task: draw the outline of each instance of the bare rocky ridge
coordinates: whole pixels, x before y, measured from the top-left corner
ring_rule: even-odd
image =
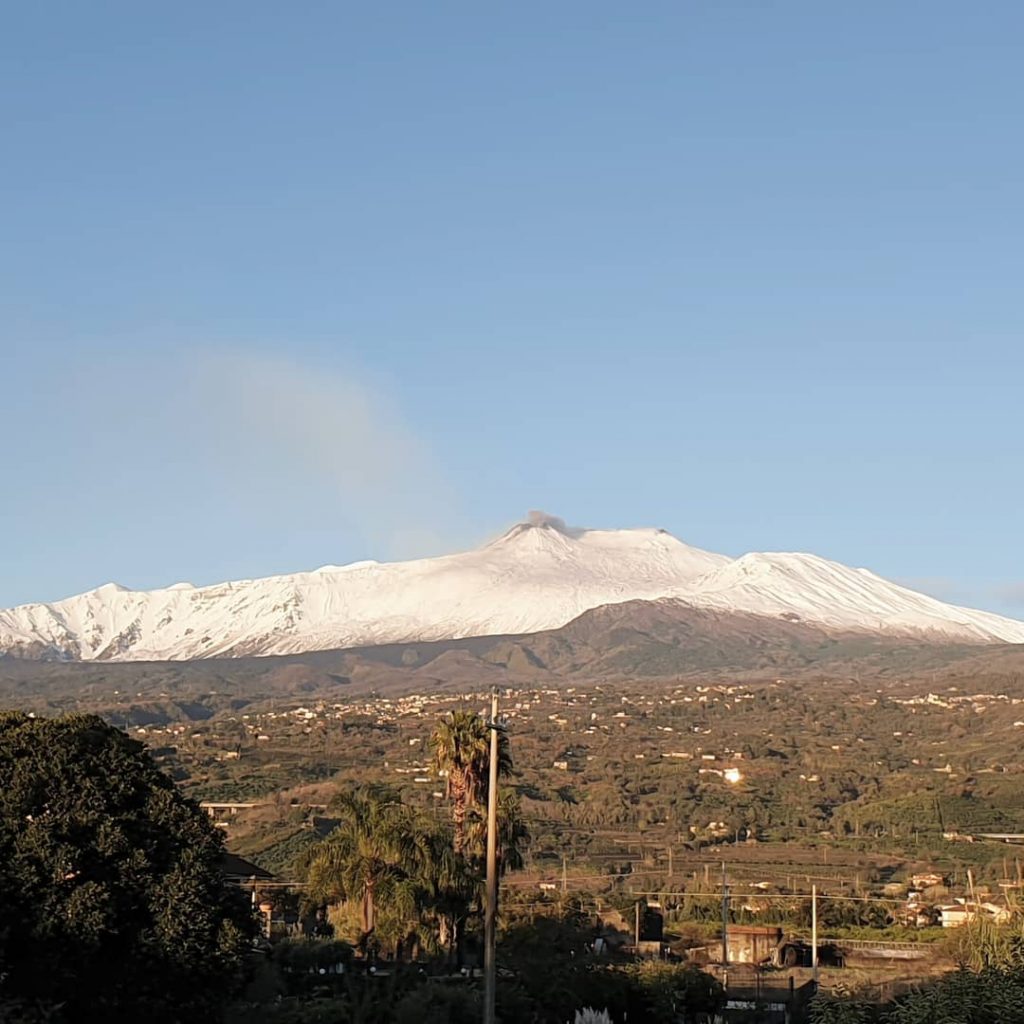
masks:
[[[926,680],[931,687],[968,682],[979,673],[1024,675],[1024,646],[1002,644],[940,643],[913,638],[843,632],[771,618],[693,608],[675,601],[627,603],[590,610],[560,629],[519,636],[496,636],[378,646],[280,657],[208,659],[189,662],[99,663],[52,663],[0,657],[0,704],[48,712],[85,707],[136,724],[174,719],[197,719],[262,700],[335,700],[366,693],[477,691],[489,686],[563,686],[581,683],[656,682],[687,679],[706,682],[775,679],[858,680],[866,689],[884,680]]]

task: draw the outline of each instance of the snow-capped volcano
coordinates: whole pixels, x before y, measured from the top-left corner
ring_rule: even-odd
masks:
[[[536,632],[561,626],[591,608],[628,601],[673,599],[690,606],[756,614],[873,633],[913,633],[945,639],[1024,642],[1024,623],[991,614],[955,607],[893,584],[863,569],[855,569],[808,554],[748,554],[736,559],[690,547],[660,529],[600,530],[571,528],[555,517],[533,512],[529,518],[484,547],[448,556],[395,563],[362,562],[301,573],[197,588],[184,583],[152,591],[131,591],[113,584],[56,603],[26,605],[0,612],[0,653],[82,660],[183,660],[219,656],[267,655],[411,641]]]

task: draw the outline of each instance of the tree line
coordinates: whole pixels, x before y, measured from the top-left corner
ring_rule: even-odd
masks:
[[[460,711],[441,720],[430,741],[434,764],[445,779],[450,812],[442,819],[403,804],[394,790],[371,786],[349,788],[334,799],[337,827],[310,851],[305,865],[308,901],[345,907],[354,915],[352,944],[327,939],[260,946],[250,900],[222,874],[223,835],[151,760],[142,745],[92,715],[73,715],[47,720],[0,712],[0,1018],[12,1024],[74,1024],[81,1021],[218,1024],[244,1020],[258,1024],[376,1024],[407,1020],[423,1024],[475,1021],[480,1006],[473,983],[447,985],[428,978],[424,963],[451,964],[467,953],[480,913],[489,735],[486,721]],[[523,908],[505,917],[499,949],[499,1019],[557,1024],[589,1005],[620,1022],[708,1021],[721,1005],[722,993],[715,980],[688,965],[631,963],[595,955],[593,919],[569,903],[557,915]],[[887,1008],[823,999],[814,1006],[813,1024],[936,1024],[948,1020],[980,1024],[1024,1024],[1024,938],[995,929],[964,954],[963,969]],[[513,791],[501,796],[499,864],[504,872],[517,868],[529,838]],[[500,746],[502,775],[512,770],[511,750]]]

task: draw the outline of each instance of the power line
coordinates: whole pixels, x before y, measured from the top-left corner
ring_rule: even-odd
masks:
[[[905,905],[907,901],[903,899],[888,897],[853,896],[837,894],[823,894],[820,890],[817,894],[817,900],[831,900],[835,901],[877,903]],[[655,896],[692,897],[709,898],[717,900],[721,898],[721,892],[686,892],[644,891],[630,890],[630,895],[639,896]],[[785,894],[749,894],[752,898],[771,900],[790,901],[803,899],[810,900],[813,894],[804,892]]]

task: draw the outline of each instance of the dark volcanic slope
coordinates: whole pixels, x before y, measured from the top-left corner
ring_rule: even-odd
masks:
[[[452,641],[392,645],[282,657],[147,663],[45,663],[0,658],[0,705],[44,711],[75,707],[108,710],[116,708],[131,721],[206,717],[220,710],[267,698],[339,697],[347,694],[473,689],[491,686],[682,679],[829,678],[883,679],[902,678],[965,680],[978,673],[1024,673],[1024,646],[1014,645],[942,644],[913,639],[830,632],[824,628],[742,614],[695,609],[672,600],[611,605],[589,611],[560,629],[524,636],[478,637]]]

